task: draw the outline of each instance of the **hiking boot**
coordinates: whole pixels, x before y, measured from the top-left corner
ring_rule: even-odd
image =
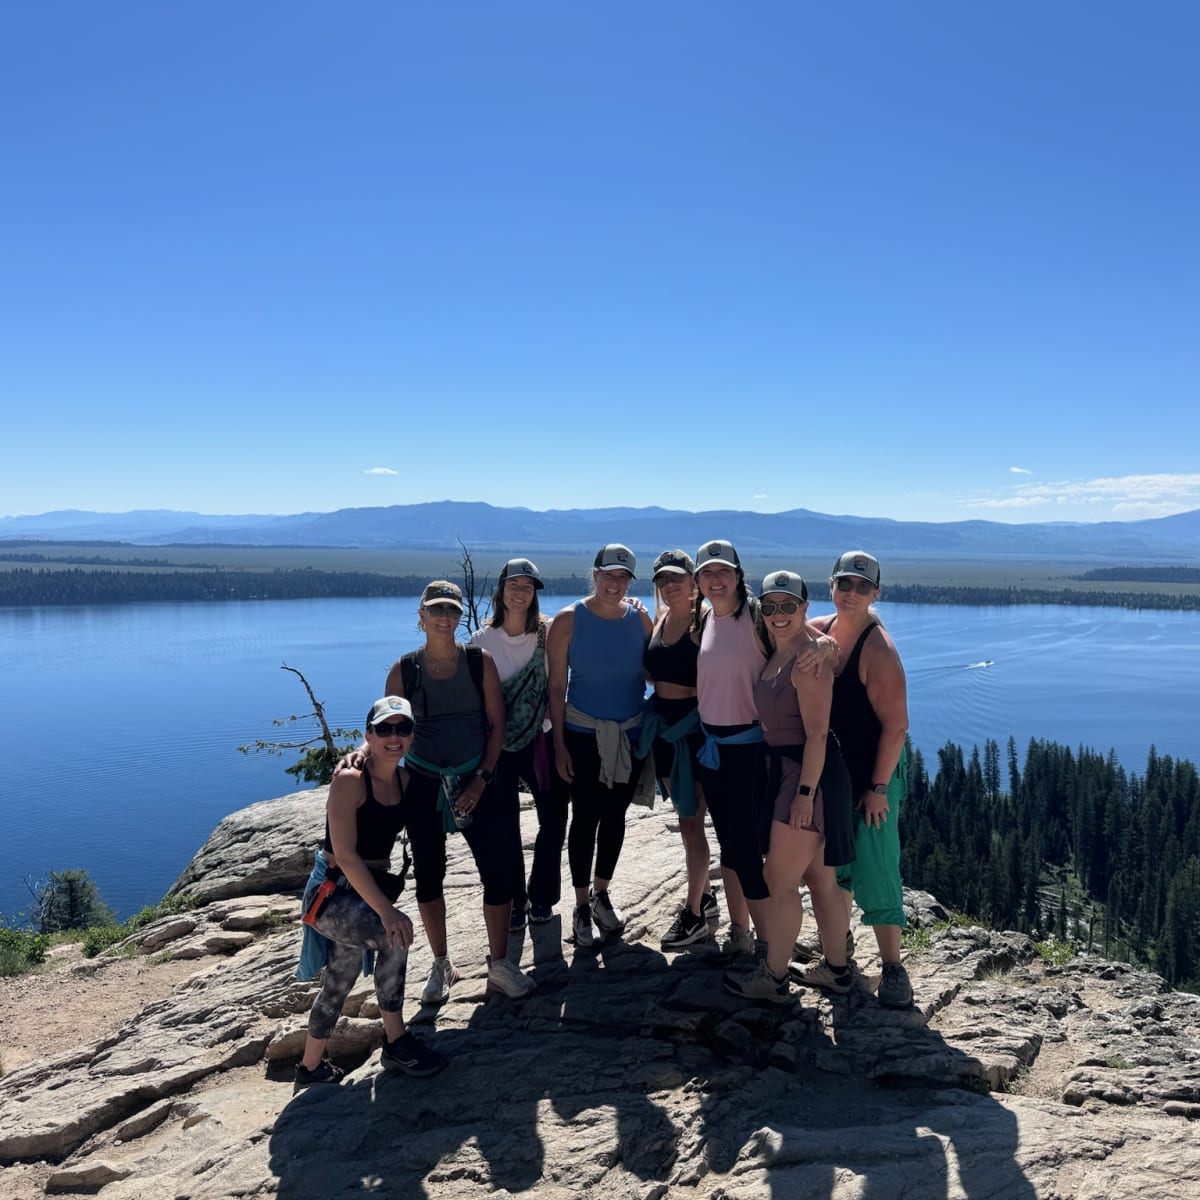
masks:
[[[524,902],[514,902],[512,906],[509,929],[511,933],[520,932],[525,929],[527,920],[527,904]]]
[[[882,964],[882,974],[876,997],[881,1005],[891,1008],[906,1008],[912,1005],[913,995],[911,984],[905,968],[899,963],[886,963]]]
[[[409,1031],[392,1041],[385,1041],[381,1052],[380,1063],[384,1070],[416,1077],[430,1076],[442,1070],[449,1063],[447,1057],[423,1043]]]
[[[503,958],[496,960],[489,955],[486,990],[490,993],[498,993],[515,999],[524,998],[533,992],[537,986],[535,980],[529,976],[521,973],[511,962]]]
[[[528,921],[532,924],[546,924],[553,920],[554,916],[554,908],[550,905],[541,905],[531,904],[528,915]]]
[[[725,937],[713,959],[720,964],[729,964],[740,959],[748,959],[755,954],[756,941],[750,929],[731,923],[729,924]]]
[[[295,1088],[299,1089],[320,1084],[338,1084],[345,1075],[344,1069],[336,1065],[327,1058],[323,1058],[316,1067],[309,1069],[304,1067],[302,1063],[297,1064],[294,1077]]]
[[[581,949],[591,948],[594,944],[595,936],[592,921],[592,911],[589,904],[582,904],[575,907],[573,917],[573,933],[576,946]]]
[[[624,916],[612,903],[607,890],[597,891],[593,890],[590,895],[590,907],[592,918],[601,932],[606,934],[619,933],[624,930],[626,923]]]
[[[796,963],[790,964],[788,973],[791,979],[804,987],[819,988],[838,994],[848,994],[854,985],[854,969],[849,963],[841,972],[830,966],[826,959],[822,958],[816,962],[804,964]]]
[[[441,1005],[448,1000],[451,985],[459,981],[461,976],[448,956],[434,958],[432,968],[421,993],[420,1000],[423,1005]]]
[[[780,979],[773,975],[766,963],[762,961],[754,972],[746,973],[726,972],[722,977],[722,986],[728,993],[750,1000],[763,1001],[775,1004],[786,1004],[792,998],[788,977]]]
[[[703,916],[694,914],[685,906],[679,913],[671,927],[661,942],[661,950],[666,951],[681,950],[710,938],[711,934],[708,923]]]
[[[711,932],[719,926],[721,920],[719,903],[714,892],[709,891],[703,894],[700,905],[700,914],[705,920]]]

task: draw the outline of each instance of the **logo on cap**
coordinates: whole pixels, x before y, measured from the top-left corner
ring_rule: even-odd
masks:
[[[618,550],[615,554],[616,559],[620,562],[626,562],[628,558],[627,554],[622,550]]]
[[[788,583],[788,577],[786,573],[780,572],[776,577],[774,581],[775,585],[783,586]]]
[[[720,542],[713,542],[708,546],[707,551],[710,555],[718,555],[721,551],[722,548]]]
[[[869,569],[867,562],[864,557],[859,556],[854,558],[853,563],[853,568],[857,571],[861,571]]]

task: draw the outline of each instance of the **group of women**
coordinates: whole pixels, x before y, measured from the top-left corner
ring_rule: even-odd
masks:
[[[366,741],[330,786],[326,840],[304,898],[306,936],[323,949],[326,966],[296,1084],[336,1081],[340,1073],[323,1052],[364,950],[374,952],[376,989],[386,1031],[382,1066],[414,1075],[436,1072],[446,1061],[405,1029],[400,1009],[412,923],[397,908],[386,865],[400,828],[408,830],[420,916],[434,957],[421,1002],[441,1004],[459,977],[448,950],[443,890],[446,834],[461,830],[480,872],[488,947],[488,990],[519,999],[536,987],[508,958],[509,935],[529,922],[549,922],[560,897],[560,860],[565,838],[574,899],[571,927],[577,949],[624,929],[625,919],[610,891],[622,848],[628,806],[659,788],[677,808],[688,891],[662,943],[664,951],[700,950],[727,967],[722,985],[739,996],[776,1003],[789,999],[790,980],[843,993],[855,985],[849,906],[857,898],[865,923],[875,928],[883,969],[878,994],[882,1004],[908,1006],[912,991],[900,960],[900,930],[904,923],[896,822],[904,791],[905,681],[898,654],[872,605],[880,590],[879,563],[856,550],[838,558],[830,580],[833,615],[809,620],[807,583],[794,571],[772,570],[752,597],[735,547],[719,539],[700,546],[694,559],[681,550],[666,550],[653,562],[656,616],[627,596],[637,559],[625,545],[607,544],[595,555],[592,593],[547,619],[539,610],[540,573],[529,558],[512,558],[500,572],[489,623],[464,644],[455,640],[464,605],[457,585],[437,580],[424,589],[418,615],[426,644],[395,662],[368,717]],[[790,962],[803,917],[800,884],[809,890],[824,954],[804,966]],[[534,797],[539,827],[528,880],[521,848],[518,793],[522,782]],[[713,819],[729,924],[718,947],[719,902],[711,888],[705,814]]]

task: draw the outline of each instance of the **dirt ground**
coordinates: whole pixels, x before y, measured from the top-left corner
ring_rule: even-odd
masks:
[[[85,959],[78,944],[54,947],[42,969],[22,976],[0,978],[0,1074],[7,1074],[34,1060],[67,1051],[79,1045],[95,1041],[114,1031],[146,1004],[170,994],[178,984],[210,966],[213,960],[156,962],[144,957]]]

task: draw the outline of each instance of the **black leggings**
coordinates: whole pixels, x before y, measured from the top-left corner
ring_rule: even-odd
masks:
[[[763,747],[761,743],[720,745],[720,765],[714,770],[698,764],[698,776],[719,843],[721,865],[736,872],[747,900],[766,900],[770,894],[763,874],[762,863],[769,841],[771,811],[763,802]]]
[[[523,884],[523,860],[520,837],[518,801],[515,792],[510,795],[493,783],[486,788],[469,824],[462,832],[474,858],[484,889],[483,902],[488,905],[502,905],[511,902]],[[410,766],[410,780],[403,799],[405,824],[410,842],[418,903],[441,900],[446,870],[446,833],[437,803],[440,779]]]
[[[350,888],[339,887],[329,897],[316,921],[315,929],[331,943],[319,993],[310,1012],[307,1031],[316,1039],[328,1039],[343,1009],[346,997],[360,974],[363,948],[376,951],[373,979],[380,1010],[401,1013],[403,1003],[408,950],[389,946],[379,915]]]
[[[523,780],[534,799],[538,820],[538,829],[526,893],[523,871],[519,889],[514,896],[514,904],[522,905],[527,899],[532,906],[543,908],[556,906],[561,896],[561,854],[566,837],[570,790],[555,768],[552,747],[548,747],[550,780],[548,789],[538,786],[534,762],[537,745],[546,735],[539,733],[521,750],[503,752],[497,768],[495,786],[505,793],[505,804],[510,803],[519,813],[519,785]]]
[[[607,787],[600,782],[600,758],[594,733],[577,731],[567,728],[565,732],[565,742],[572,761],[574,777],[570,787],[572,813],[568,839],[568,857],[573,887],[586,888],[591,884],[593,869],[597,878],[609,879],[613,877],[624,839],[626,813],[634,793],[639,762],[635,760],[633,774],[628,782]]]

